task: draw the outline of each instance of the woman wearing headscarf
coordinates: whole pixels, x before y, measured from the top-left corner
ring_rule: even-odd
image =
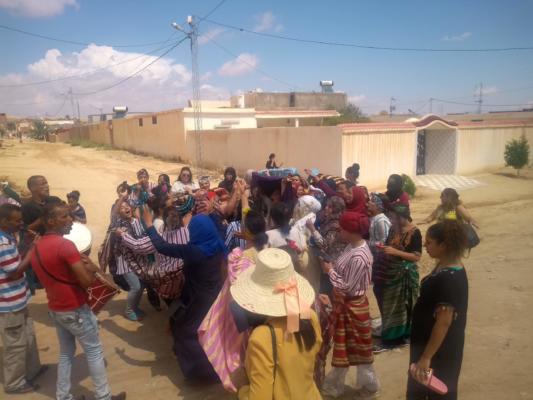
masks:
[[[223,188],[227,190],[227,192],[231,194],[233,190],[233,187],[237,178],[237,176],[235,168],[231,167],[227,167],[224,172],[224,180],[220,182],[218,186],[219,188]]]
[[[409,195],[403,191],[403,178],[397,174],[393,174],[388,177],[386,195],[388,200],[389,206],[391,208],[397,205],[403,205],[409,208]]]
[[[265,249],[258,253],[256,262],[238,276],[230,290],[235,303],[241,310],[247,325],[253,329],[249,339],[245,355],[245,368],[249,383],[239,390],[239,400],[320,400],[321,396],[313,379],[313,372],[316,355],[321,343],[320,329],[316,315],[310,308],[314,295],[313,289],[303,277],[296,273],[289,254],[282,249]]]
[[[412,221],[408,207],[401,205],[396,205],[393,209],[391,215],[392,227],[385,245],[379,251],[384,256],[379,259],[380,265],[374,276],[374,286],[378,285],[381,298],[377,298],[382,316],[382,346],[375,347],[375,352],[379,352],[405,344],[411,332],[411,325],[412,311],[418,297],[419,289],[419,276],[417,263],[420,259],[422,250],[422,236],[420,231]]]
[[[328,274],[334,288],[333,297],[333,307],[331,325],[333,332],[333,346],[332,369],[325,379],[322,390],[324,394],[337,397],[343,393],[345,379],[348,369],[352,366],[357,366],[357,386],[359,390],[354,398],[359,399],[369,399],[377,397],[380,385],[373,366],[373,361],[371,328],[368,299],[366,293],[371,281],[372,265],[373,257],[362,233],[368,230],[368,219],[361,218],[361,214],[350,212],[344,212],[339,221],[341,229],[341,235],[348,244],[343,252],[334,263],[323,261],[323,271]]]
[[[171,304],[170,309],[173,313],[171,319],[171,329],[174,339],[174,350],[184,377],[191,380],[218,380],[217,376],[198,340],[197,330],[208,311],[218,295],[223,283],[223,268],[226,257],[226,250],[224,244],[220,238],[213,222],[207,215],[197,215],[192,218],[189,224],[189,243],[185,245],[173,244],[164,241],[153,226],[151,213],[146,211],[142,215],[147,228],[147,233],[158,252],[167,256],[181,258],[184,263],[183,268],[185,282],[180,299]]]

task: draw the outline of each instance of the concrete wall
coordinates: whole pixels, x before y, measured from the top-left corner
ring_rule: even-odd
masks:
[[[403,130],[399,131],[382,131],[362,132],[344,133],[342,139],[342,177],[347,167],[357,162],[361,165],[359,182],[370,189],[383,188],[386,184],[388,176],[395,173],[400,174],[404,173],[412,176],[415,172],[416,164],[416,134],[414,130]]]
[[[157,114],[157,123],[153,124],[151,115],[125,119],[113,120],[113,135],[114,147],[139,153],[152,155],[172,159],[185,161],[189,160],[186,144],[182,112],[174,110],[164,113]],[[138,121],[142,119],[142,127]]]
[[[533,124],[529,126],[486,127],[459,127],[458,137],[457,174],[469,174],[496,169],[505,165],[504,156],[505,144],[510,140],[525,134],[530,144],[533,143]]]
[[[248,93],[244,94],[244,103],[245,107],[254,108],[258,110],[275,110],[293,108],[295,109],[310,110],[341,109],[347,106],[347,95],[344,93],[307,93],[303,92],[273,93],[264,92],[260,93]],[[239,96],[234,96],[231,101],[232,107],[239,107]],[[293,105],[291,102],[291,95],[293,99]]]
[[[222,129],[230,129],[257,128],[257,123],[255,117],[255,110],[251,109],[221,109],[217,111],[205,111],[202,108],[202,126],[203,130]],[[191,131],[195,130],[194,119],[194,113],[192,109],[187,109],[183,110],[185,131]]]
[[[227,166],[233,166],[242,173],[249,169],[263,169],[270,153],[275,153],[277,162],[283,162],[284,166],[297,167],[302,173],[304,168],[316,167],[325,172],[333,174],[340,174],[342,169],[341,160],[342,133],[339,127],[314,127],[296,128],[277,127],[273,128],[249,129],[237,129],[218,131],[200,131],[203,166],[221,168]],[[197,133],[192,132],[188,134],[188,146],[190,154],[195,154],[197,137]]]

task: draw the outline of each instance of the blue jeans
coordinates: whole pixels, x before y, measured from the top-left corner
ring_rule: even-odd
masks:
[[[71,387],[71,374],[72,362],[75,354],[76,344],[75,340],[77,339],[83,349],[87,359],[89,370],[95,389],[95,399],[100,400],[111,400],[111,392],[108,384],[104,360],[103,349],[98,333],[98,327],[96,317],[87,305],[84,305],[79,308],[71,311],[62,312],[54,311],[50,311],[50,315],[55,322],[60,348],[57,377],[56,396],[57,400],[72,400],[74,396],[70,393]]]
[[[138,310],[139,304],[141,300],[144,289],[144,285],[139,278],[134,272],[131,271],[124,274],[123,276],[127,282],[130,288],[127,297],[127,302],[126,311],[127,313],[132,311],[135,312]]]

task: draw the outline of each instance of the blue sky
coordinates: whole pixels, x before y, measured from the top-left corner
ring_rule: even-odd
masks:
[[[174,33],[169,23],[176,21],[183,25],[188,14],[203,15],[211,10],[220,0],[189,2],[166,1],[36,0],[0,1],[0,24],[48,36],[97,44],[92,46],[76,45],[40,39],[0,29],[0,49],[3,55],[0,67],[0,111],[21,115],[68,114],[73,110],[67,92],[72,88],[74,101],[78,101],[83,114],[94,113],[101,107],[108,112],[113,105],[124,104],[135,110],[152,111],[183,106],[191,96],[189,48],[186,41],[139,75],[109,90],[99,91],[120,81],[151,61],[165,49],[153,53],[153,57],[141,55],[162,46],[112,47],[116,45],[161,42]],[[521,108],[517,107],[493,107],[489,104],[526,105],[533,102],[533,51],[482,53],[423,53],[373,50],[305,44],[242,33],[203,21],[200,26],[199,58],[203,97],[225,99],[231,94],[258,88],[268,91],[317,90],[319,80],[334,79],[336,90],[343,91],[368,114],[388,108],[390,96],[397,98],[397,112],[405,112],[410,109],[424,113],[429,111],[429,97],[472,104],[476,85],[483,81],[486,110]],[[265,33],[320,40],[393,47],[419,47],[443,49],[461,49],[533,46],[533,1],[499,1],[349,1],[321,2],[281,1],[255,2],[240,0],[227,0],[209,19]],[[456,105],[433,101],[433,112],[475,111],[475,105]],[[12,86],[80,74],[81,77],[35,86]],[[209,41],[208,36],[235,55],[237,59]],[[122,63],[114,68],[100,69],[115,63]],[[175,33],[171,40],[178,40],[181,34]]]

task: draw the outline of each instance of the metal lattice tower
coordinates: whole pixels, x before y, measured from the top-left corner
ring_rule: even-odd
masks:
[[[192,77],[193,99],[193,105],[194,123],[196,135],[196,152],[198,165],[200,165],[202,161],[201,140],[201,136],[199,132],[202,128],[201,101],[199,68],[198,63],[198,28],[194,21],[193,16],[188,16],[188,23],[191,29],[189,34],[192,64]]]

